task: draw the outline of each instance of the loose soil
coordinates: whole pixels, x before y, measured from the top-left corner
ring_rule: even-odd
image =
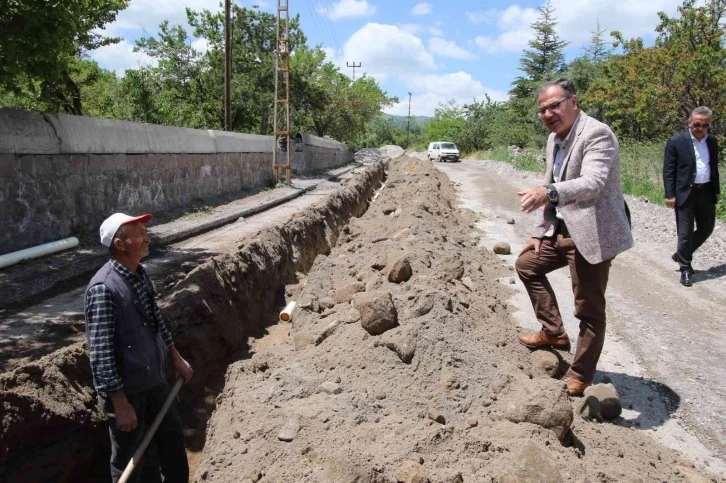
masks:
[[[508,300],[515,293],[500,280],[513,280],[511,267],[479,243],[482,236],[473,213],[459,208],[453,184],[428,161],[403,156],[390,164],[387,182],[364,215],[349,221],[332,252],[317,257],[308,274],[287,287],[278,307],[291,300],[299,302],[291,323],[271,331],[271,336],[251,344],[251,358],[230,365],[209,426],[203,458],[195,481],[345,482],[602,481],[708,481],[712,476],[697,472],[679,453],[662,446],[622,417],[610,423],[587,422],[575,415],[572,426],[562,414],[563,400],[568,413],[574,403],[563,392],[562,382],[540,375],[535,355],[515,342],[519,329],[512,320]],[[560,376],[571,358],[560,351]]]

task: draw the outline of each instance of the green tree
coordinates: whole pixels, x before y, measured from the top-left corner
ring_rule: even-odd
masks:
[[[128,0],[65,0],[61,2],[49,2],[42,0],[3,0],[0,4],[0,30],[2,34],[0,45],[0,88],[6,99],[23,99],[44,108],[75,114],[84,114],[81,87],[74,79],[84,70],[78,63],[83,53],[120,41],[116,38],[107,37],[97,32],[114,20],[118,12],[128,6]]]

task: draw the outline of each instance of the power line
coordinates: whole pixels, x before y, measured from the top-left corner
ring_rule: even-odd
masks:
[[[337,36],[334,26],[331,20],[330,19],[330,13],[328,12],[327,5],[323,4],[322,5],[322,6],[325,12],[325,19],[330,28],[334,40],[336,44],[336,49],[340,50],[340,43]]]
[[[325,34],[321,28],[319,24],[319,20],[314,8],[310,6],[310,1],[305,1],[306,4],[313,20],[316,29],[320,35],[322,39],[322,44],[328,44],[335,49],[335,47],[332,43],[325,39]]]

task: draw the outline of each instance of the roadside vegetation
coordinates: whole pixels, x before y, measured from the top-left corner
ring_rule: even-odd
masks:
[[[376,119],[368,125],[368,137],[363,141],[370,145],[395,144],[424,151],[430,142],[445,140],[454,142],[468,158],[506,161],[523,170],[544,171],[543,152],[548,133],[536,113],[536,89],[545,81],[568,76],[576,85],[580,104],[588,114],[610,125],[620,140],[624,188],[627,193],[663,204],[662,166],[665,143],[670,136],[687,129],[687,120],[693,108],[702,105],[710,107],[715,114],[711,130],[719,139],[721,150],[721,174],[726,176],[726,49],[726,23],[726,0],[685,0],[679,8],[679,15],[673,18],[661,12],[654,45],[646,48],[641,38],[627,39],[619,32],[613,30],[606,39],[606,28],[598,23],[581,55],[568,63],[564,62],[563,50],[568,44],[557,35],[555,12],[549,1],[541,7],[539,18],[531,25],[536,35],[520,58],[521,76],[513,80],[507,102],[494,102],[487,98],[459,106],[454,100],[438,105],[433,118],[420,125],[412,119],[410,141],[406,143],[406,125],[391,119]],[[718,217],[726,221],[726,200],[718,205]]]

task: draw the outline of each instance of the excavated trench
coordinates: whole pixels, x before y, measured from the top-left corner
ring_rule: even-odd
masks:
[[[324,200],[304,210],[282,226],[262,231],[255,238],[241,241],[237,251],[215,256],[201,263],[162,295],[161,305],[171,323],[177,347],[195,369],[195,379],[180,392],[180,403],[189,452],[193,455],[204,448],[206,423],[216,404],[217,394],[222,391],[226,369],[230,363],[249,357],[248,340],[262,336],[267,328],[277,322],[276,314],[285,302],[285,286],[297,283],[299,277],[308,271],[318,256],[328,254],[335,245],[341,231],[350,219],[364,214],[374,193],[385,180],[388,159],[372,164]],[[87,351],[84,343],[77,343],[0,376],[0,419],[2,426],[0,437],[0,480],[31,482],[86,482],[107,481],[108,436],[104,417],[98,410],[92,385]]]

